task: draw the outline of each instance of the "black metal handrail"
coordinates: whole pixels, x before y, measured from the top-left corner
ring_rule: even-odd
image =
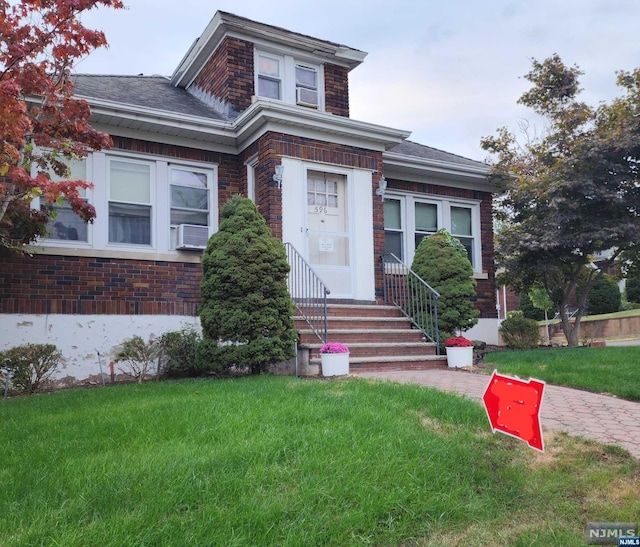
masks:
[[[434,343],[437,349],[437,353],[440,354],[437,306],[437,301],[441,295],[396,256],[392,253],[384,254],[383,261],[384,295],[385,301],[394,305],[402,311],[404,315],[410,319],[413,325],[421,331],[427,339]]]
[[[288,241],[285,245],[290,271],[288,277],[288,288],[298,312],[306,321],[322,343],[327,343],[327,297],[330,292],[326,286],[303,257]]]

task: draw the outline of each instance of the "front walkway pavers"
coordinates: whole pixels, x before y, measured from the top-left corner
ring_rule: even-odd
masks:
[[[564,431],[572,435],[579,436],[605,443],[618,445],[629,451],[635,458],[640,458],[640,403],[622,400],[612,396],[597,394],[585,391],[547,384],[545,388],[540,415],[540,421],[543,429]],[[385,379],[402,383],[416,383],[464,395],[470,398],[480,400],[489,383],[490,376],[461,370],[434,369],[419,371],[389,371],[356,373],[359,377]]]

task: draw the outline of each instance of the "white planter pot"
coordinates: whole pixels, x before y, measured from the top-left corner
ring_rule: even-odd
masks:
[[[446,347],[447,362],[449,367],[458,368],[473,365],[473,346],[469,347]]]
[[[323,353],[321,355],[322,375],[326,377],[329,376],[349,375],[349,353]]]

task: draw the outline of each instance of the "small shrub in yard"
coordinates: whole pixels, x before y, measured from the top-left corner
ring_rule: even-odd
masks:
[[[499,330],[502,337],[503,341],[508,348],[515,349],[532,349],[538,346],[540,338],[537,322],[531,319],[526,319],[520,311],[509,313],[507,318],[502,322]]]
[[[10,371],[13,390],[18,393],[25,394],[32,394],[41,390],[63,362],[62,354],[54,344],[25,344],[11,348],[0,353],[0,367]]]
[[[167,332],[161,335],[159,342],[161,353],[160,364],[161,362],[161,368],[160,372],[163,377],[174,378],[197,377],[205,374],[210,370],[206,363],[197,359],[197,348],[203,339],[194,327],[190,326],[186,326],[178,331]]]
[[[160,357],[160,344],[158,340],[151,337],[146,343],[140,336],[136,335],[131,338],[124,341],[122,345],[117,352],[115,358],[115,362],[123,362],[127,364],[127,368],[120,368],[120,371],[133,377],[138,383],[142,383],[149,372],[154,366],[154,362]]]

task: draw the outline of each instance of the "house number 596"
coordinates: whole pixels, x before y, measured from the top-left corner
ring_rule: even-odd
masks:
[[[327,213],[327,207],[315,206],[314,211],[316,213]]]

